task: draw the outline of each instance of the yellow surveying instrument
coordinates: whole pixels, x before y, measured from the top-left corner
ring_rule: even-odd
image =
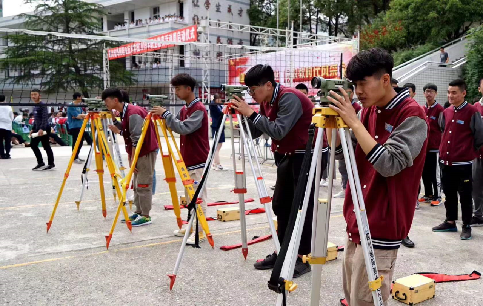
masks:
[[[195,194],[195,190],[193,186],[194,181],[190,177],[187,169],[172,131],[166,125],[163,119],[149,112],[145,119],[142,129],[142,133],[135,151],[132,162],[132,166],[126,176],[122,181],[122,193],[109,235],[106,236],[106,248],[108,248],[119,217],[120,211],[124,209],[126,198],[126,193],[132,178],[135,167],[148,129],[150,124],[154,124],[158,144],[163,163],[167,182],[170,190],[174,211],[177,221],[178,227],[181,228],[182,222],[179,202],[176,187],[176,180],[173,162],[175,162],[176,168],[184,186],[191,200]],[[196,203],[196,214],[203,230],[211,246],[214,247],[214,242],[207,222],[200,204]],[[147,95],[152,106],[157,106],[162,105],[166,96]],[[167,144],[167,153],[163,148],[160,138],[160,129]],[[128,222],[129,218],[124,219]]]
[[[292,280],[306,214],[312,186],[315,178],[314,206],[312,224],[312,231],[311,254],[304,256],[304,262],[309,262],[313,267],[312,273],[311,306],[319,305],[320,300],[321,272],[322,266],[327,260],[327,249],[332,192],[335,163],[335,155],[337,132],[339,132],[344,158],[346,162],[347,173],[358,226],[368,279],[368,285],[371,290],[375,306],[384,306],[381,292],[382,276],[378,277],[375,255],[372,243],[357,167],[349,129],[338,113],[328,107],[330,101],[326,98],[331,90],[340,92],[339,86],[347,87],[351,84],[345,80],[325,80],[321,78],[313,78],[312,85],[316,88],[320,89],[319,94],[322,104],[317,105],[313,110],[312,126],[309,130],[309,142],[302,167],[307,166],[300,171],[304,173],[309,172],[306,186],[300,184],[299,188],[305,188],[305,192],[294,192],[304,197],[302,202],[302,198],[294,198],[291,214],[296,214],[296,218],[289,217],[293,222],[288,226],[293,228],[291,237],[287,236],[283,243],[268,285],[270,289],[278,293],[277,306],[286,305],[286,294],[295,290],[297,286]],[[332,130],[329,173],[328,200],[318,198],[321,173],[322,147],[322,138],[326,127]],[[315,132],[317,128],[317,134],[312,156],[310,156],[311,145]],[[299,210],[300,201],[303,207]]]
[[[102,213],[105,219],[107,214],[103,175],[104,175],[103,155],[106,161],[113,185],[113,190],[120,200],[122,194],[119,183],[122,178],[120,171],[123,171],[122,161],[114,134],[103,127],[112,122],[112,113],[107,110],[101,99],[84,99],[88,106],[88,112],[84,120],[76,141],[72,154],[61,185],[49,222],[47,222],[47,233],[50,229],[57,209],[77,151],[83,138],[88,122],[91,125],[92,143],[89,156],[84,167],[82,178],[82,187],[80,200],[75,202],[78,209],[80,205],[84,191],[88,187],[87,178],[87,172],[89,171],[90,163],[94,156],[96,164],[96,171],[98,175],[102,207]],[[117,159],[115,162],[111,153],[113,149],[113,142],[117,148]],[[128,219],[128,213],[124,207],[123,214]],[[128,229],[131,230],[131,222],[126,222]],[[112,142],[107,142],[109,137]]]

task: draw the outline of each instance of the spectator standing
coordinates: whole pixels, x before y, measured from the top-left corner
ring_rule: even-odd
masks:
[[[213,141],[215,139],[215,135],[218,131],[220,126],[226,124],[222,122],[223,116],[223,110],[221,98],[218,94],[214,94],[214,98],[209,106],[210,114],[212,120],[211,129]],[[220,151],[222,146],[225,141],[225,128],[223,127],[220,137],[219,142],[216,148],[213,166],[214,170],[223,170],[223,167],[220,162]]]
[[[0,159],[10,159],[11,141],[12,122],[14,117],[11,106],[1,105],[1,104],[5,103],[5,96],[0,94]]]
[[[73,151],[84,120],[86,115],[80,106],[75,107],[71,106],[72,107],[68,107],[67,114],[67,120],[69,128],[69,133],[72,137],[72,149]],[[82,147],[84,139],[90,145],[92,145],[92,139],[88,133],[85,130],[84,132],[77,151],[75,153],[75,157],[74,162],[79,164],[84,162],[85,160],[79,158],[79,153]],[[73,95],[73,102],[69,105],[79,105],[82,101],[82,94],[76,91]]]
[[[473,162],[472,167],[473,189],[472,195],[474,204],[474,214],[471,221],[471,226],[482,226],[483,224],[483,165],[483,147],[478,151],[477,158]],[[483,97],[479,101],[474,104],[481,116],[483,116]],[[479,82],[478,90],[482,96],[483,96],[483,77]]]
[[[45,105],[41,100],[40,90],[36,89],[31,89],[31,100],[36,104],[34,108],[33,115],[34,119],[32,129],[29,134],[31,135],[36,132],[37,136],[32,138],[31,143],[31,147],[36,157],[37,161],[37,165],[32,170],[36,171],[41,170],[50,170],[55,167],[54,160],[54,156],[50,144],[49,139],[51,131],[48,121],[49,116],[47,107]],[[43,161],[42,155],[38,146],[40,142],[48,157],[48,164],[47,167]]]

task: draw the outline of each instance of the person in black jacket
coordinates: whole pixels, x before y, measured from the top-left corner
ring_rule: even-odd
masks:
[[[36,89],[31,89],[31,99],[36,105],[33,112],[34,116],[34,121],[32,129],[30,133],[31,137],[34,132],[38,135],[32,138],[31,143],[31,147],[37,159],[37,166],[31,169],[35,171],[42,170],[50,170],[55,167],[54,162],[54,156],[52,150],[50,146],[49,138],[51,133],[51,129],[48,121],[49,117],[48,109],[41,100],[40,90]],[[39,143],[41,143],[48,157],[48,165],[46,166],[43,160],[42,155],[38,147]]]
[[[214,97],[209,106],[210,116],[212,120],[211,128],[212,138],[215,139],[215,135],[221,125],[224,125],[224,122],[222,122],[223,114],[223,110],[221,98],[218,94],[215,94]],[[219,142],[216,148],[214,162],[212,167],[216,170],[223,170],[223,167],[220,162],[220,151],[222,146],[225,141],[225,128],[223,127],[220,137]]]

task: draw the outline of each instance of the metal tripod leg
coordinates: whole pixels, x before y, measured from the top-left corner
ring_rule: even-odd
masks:
[[[81,180],[82,184],[80,196],[78,201],[75,201],[78,211],[81,201],[82,201],[85,190],[89,188],[88,177],[88,173],[89,173],[92,161],[92,157],[94,156],[94,150],[93,146],[97,145],[93,143],[92,142],[89,152],[88,157],[84,165],[83,171],[81,175]]]
[[[245,126],[242,124],[240,124],[240,133],[245,145],[245,147],[248,153],[248,158],[257,189],[260,198],[260,202],[265,208],[265,212],[275,246],[276,252],[278,253],[280,249],[280,245],[274,223],[272,213],[272,209],[270,205],[271,199],[267,191],[266,186],[258,159],[257,151],[254,147],[253,143],[253,139],[251,133],[248,122],[245,119]],[[239,122],[242,122],[240,118],[238,118]],[[256,164],[256,169],[254,165],[254,164]]]
[[[331,150],[329,167],[328,172],[329,176],[327,181],[329,182],[327,200],[318,199],[319,184],[321,173],[321,166],[317,167],[315,182],[316,190],[314,196],[314,205],[312,227],[312,239],[311,254],[307,260],[312,265],[311,298],[311,306],[315,306],[319,305],[320,299],[321,275],[322,265],[326,263],[329,226],[332,197],[333,180],[335,168],[335,150],[337,130],[333,128],[332,133]],[[318,159],[318,165],[321,165],[322,155],[321,153]]]
[[[283,290],[285,290],[285,294],[279,294],[277,298],[277,305],[279,306],[283,304],[283,296],[287,294],[287,291],[291,291],[295,290],[296,286],[292,281],[295,265],[298,255],[298,251],[303,230],[303,226],[304,224],[312,187],[316,170],[316,167],[320,167],[320,163],[317,162],[321,153],[323,129],[318,127],[318,131],[310,167],[307,184],[305,190],[305,194],[303,202],[302,209],[298,211],[294,229],[292,233],[286,257],[281,270],[280,278],[284,279],[285,283]]]
[[[173,288],[180,265],[183,258],[186,247],[186,243],[191,231],[195,217],[195,213],[190,211],[190,218],[188,222],[188,226],[186,228],[184,237],[182,242],[173,273],[167,275],[170,279],[170,291]],[[209,153],[205,166],[202,177],[207,181],[211,170],[211,165],[214,158],[215,153],[217,145],[219,141],[223,127],[221,124],[220,127],[215,136],[215,140]],[[207,184],[205,183],[200,187],[199,193],[200,195]],[[225,113],[222,119],[222,122],[225,122],[226,118],[226,114]]]
[[[248,253],[247,237],[246,228],[246,221],[245,208],[244,195],[246,192],[245,160],[244,151],[244,145],[240,145],[241,167],[241,171],[237,171],[235,152],[234,137],[231,137],[232,154],[232,158],[234,174],[234,180],[235,184],[234,193],[238,195],[239,199],[240,215],[241,232],[242,248],[242,252],[245,259]],[[242,134],[244,135],[241,120],[241,116],[237,114],[237,119],[239,123],[240,129],[240,141],[244,141]],[[229,120],[232,131],[234,130],[233,119],[230,114]]]
[[[357,166],[355,162],[355,156],[351,138],[348,128],[340,129],[339,130],[345,161],[349,160],[350,162],[346,164],[351,193],[354,205],[354,211],[356,216],[365,262],[366,269],[369,281],[369,286],[372,291],[374,305],[379,306],[383,306],[383,301],[380,288],[382,279],[378,277],[378,273],[372,241],[370,233],[369,225],[366,213],[364,200],[362,194]]]

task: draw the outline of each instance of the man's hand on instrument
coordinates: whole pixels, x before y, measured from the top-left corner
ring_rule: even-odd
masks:
[[[237,96],[233,96],[234,99],[229,100],[232,104],[232,108],[236,110],[241,114],[247,117],[248,117],[254,113],[254,111],[244,100]]]
[[[151,112],[156,115],[162,116],[162,115],[168,110],[160,106],[156,106],[152,108]]]
[[[41,128],[39,131],[38,129],[38,136],[43,136],[44,132]]]
[[[109,125],[108,127],[112,132],[116,134],[120,134],[120,129],[118,128],[114,125]]]
[[[342,96],[333,91],[329,92],[331,96],[328,96],[328,100],[335,105],[329,105],[329,107],[337,112],[347,125],[352,129],[356,124],[360,123],[360,122],[350,100],[349,96],[345,90],[341,86],[340,89]]]

